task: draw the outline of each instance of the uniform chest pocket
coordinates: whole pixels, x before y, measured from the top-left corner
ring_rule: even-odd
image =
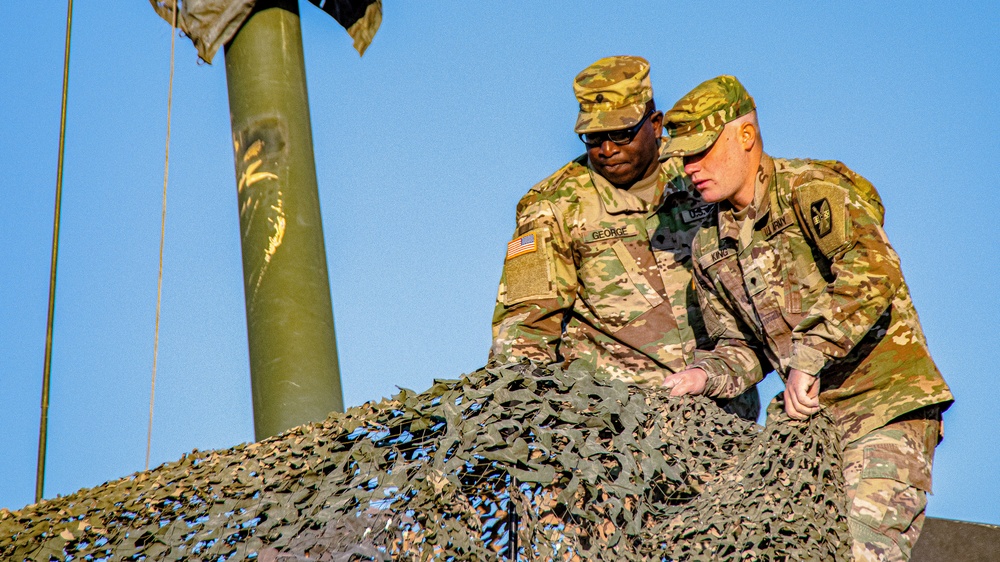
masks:
[[[596,317],[613,330],[623,327],[663,301],[662,297],[656,292],[647,280],[638,263],[621,240],[589,243],[578,270],[581,298]]]
[[[779,261],[784,301],[784,308],[788,314],[797,315],[809,310],[815,302],[817,295],[821,294],[827,282],[817,266],[813,249],[797,228],[789,228],[770,241],[776,248]]]
[[[731,257],[719,261],[712,264],[706,271],[710,277],[716,281],[716,285],[718,289],[722,289],[729,298],[729,302],[733,303],[748,304],[750,301],[746,292],[740,267],[735,257]]]
[[[722,288],[729,296],[734,298],[734,303],[745,299],[743,288],[742,276],[734,248],[728,247],[721,248],[713,248],[709,251],[703,253],[698,260],[700,266],[716,284]]]
[[[732,249],[722,249],[702,257],[701,264],[709,278],[713,280],[716,291],[723,300],[729,303],[733,311],[745,325],[751,329],[758,338],[762,338],[753,301],[747,292],[742,271],[735,253]]]

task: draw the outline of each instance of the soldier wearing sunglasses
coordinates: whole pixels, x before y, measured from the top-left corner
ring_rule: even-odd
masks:
[[[574,91],[581,108],[575,128],[587,151],[530,189],[517,206],[517,228],[508,246],[493,319],[492,359],[511,362],[525,357],[544,365],[559,364],[594,371],[595,375],[653,387],[694,360],[694,349],[711,345],[693,287],[690,241],[710,210],[683,175],[679,158],[658,162],[664,114],[655,108],[647,61],[636,56],[602,58],[585,69],[574,79]],[[721,404],[734,413],[755,421],[759,408],[758,392],[754,389]]]

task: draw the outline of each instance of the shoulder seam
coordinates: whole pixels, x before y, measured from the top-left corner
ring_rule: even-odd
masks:
[[[529,191],[542,192],[546,190],[557,186],[567,179],[587,171],[580,163],[578,158],[568,163],[546,178],[534,185]],[[581,170],[577,170],[579,167]]]

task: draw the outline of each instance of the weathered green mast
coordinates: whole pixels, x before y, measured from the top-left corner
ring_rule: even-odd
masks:
[[[258,440],[307,422],[325,419],[329,412],[343,410],[330,291],[319,204],[297,0],[262,0],[226,47],[225,56],[238,188],[255,433]]]

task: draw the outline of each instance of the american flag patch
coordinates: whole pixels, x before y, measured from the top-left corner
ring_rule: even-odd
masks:
[[[528,253],[533,252],[537,249],[536,242],[536,236],[534,232],[532,232],[511,241],[508,244],[506,259],[510,259]]]

